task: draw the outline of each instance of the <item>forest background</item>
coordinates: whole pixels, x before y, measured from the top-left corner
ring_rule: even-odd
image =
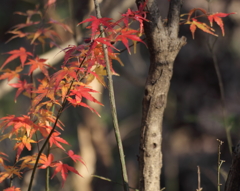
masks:
[[[199,30],[196,31],[195,40],[192,39],[189,25],[182,25],[179,34],[187,37],[187,43],[180,52],[175,62],[174,69],[163,126],[163,160],[162,187],[166,187],[170,191],[180,191],[195,190],[197,186],[197,165],[201,166],[202,186],[205,190],[215,190],[217,185],[217,159],[218,143],[216,139],[224,141],[221,158],[227,161],[223,164],[222,183],[227,175],[231,161],[222,120],[222,108],[218,81],[212,58],[207,45],[214,38]],[[77,168],[84,178],[73,175],[66,182],[63,190],[83,190],[87,191],[94,190],[120,190],[122,186],[89,176],[93,174],[110,178],[114,181],[120,181],[120,168],[115,139],[112,130],[112,125],[107,92],[105,88],[100,98],[105,106],[97,109],[102,116],[101,120],[85,108],[68,108],[61,118],[67,128],[65,128],[64,138],[72,145],[71,149],[80,153],[84,160],[88,169],[81,164]],[[120,76],[114,76],[114,82],[117,108],[129,176],[129,183],[131,187],[137,187],[138,181],[138,163],[137,158],[139,146],[139,140],[141,117],[141,104],[143,96],[145,81],[148,69],[148,51],[144,45],[139,45],[136,54],[129,55],[127,51],[123,52],[120,57],[125,66],[121,67],[117,62],[113,67]],[[240,56],[240,15],[236,14],[224,19],[225,31],[225,37],[219,37],[214,48],[222,76],[225,93],[225,101],[228,124],[231,124],[231,133],[234,145],[239,140],[240,88]],[[29,43],[23,39],[16,39],[6,44],[5,43],[12,35],[5,33],[14,25],[24,22],[25,18],[12,13],[19,11],[24,12],[29,9],[34,9],[35,5],[43,1],[34,0],[1,0],[0,5],[0,52],[4,53],[19,48],[19,44],[24,47],[28,47]],[[64,22],[74,26],[91,14],[95,14],[91,1],[83,0],[79,1],[75,0],[58,0],[56,8],[51,10],[49,16],[57,20],[64,18]],[[27,112],[29,100],[23,96],[18,97],[17,103],[13,103],[15,92],[5,88],[6,82],[0,81],[0,118],[9,114],[23,114]],[[193,8],[210,8],[212,12],[222,12],[226,13],[237,12],[240,4],[237,0],[218,0],[209,2],[204,0],[195,1],[185,0],[181,13],[186,13]],[[116,1],[104,0],[101,4],[102,16],[116,19],[130,7],[136,8],[135,2],[128,0]],[[56,27],[62,39],[58,42],[64,47],[74,43],[72,35]],[[50,64],[61,58],[61,54],[57,54],[59,50],[46,55],[42,58],[49,58]],[[165,18],[167,13],[169,1],[159,1],[162,17]],[[5,141],[0,144],[0,150],[11,155],[9,142]],[[86,36],[84,28],[79,26],[77,30],[77,38],[79,42]],[[38,177],[37,186],[40,191],[44,180],[40,173]],[[52,189],[59,187],[59,180],[55,177]],[[5,61],[8,55],[0,54],[0,64]],[[26,176],[19,184],[25,185],[29,184]],[[221,33],[220,29],[216,26],[217,34]],[[118,49],[125,48],[119,44]],[[36,51],[43,52],[41,47]],[[49,51],[46,45],[45,53]]]

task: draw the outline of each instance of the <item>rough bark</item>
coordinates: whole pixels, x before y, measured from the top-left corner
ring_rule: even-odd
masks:
[[[145,88],[145,92],[142,105],[143,104],[141,128],[141,136],[139,160],[140,172],[140,191],[160,191],[160,177],[162,165],[162,154],[161,150],[162,136],[162,124],[164,111],[166,106],[168,93],[173,70],[173,64],[175,59],[181,48],[185,45],[186,41],[185,37],[180,38],[178,37],[179,27],[179,18],[182,1],[180,0],[171,0],[170,3],[168,17],[168,22],[164,23],[161,18],[156,1],[158,0],[148,0],[146,9],[148,10],[147,19],[151,22],[144,22],[144,29],[150,54],[150,66]],[[137,0],[137,5],[143,1]]]
[[[240,143],[238,143],[238,144],[233,150],[233,156],[232,163],[228,176],[225,186],[225,191],[240,191],[240,169]]]

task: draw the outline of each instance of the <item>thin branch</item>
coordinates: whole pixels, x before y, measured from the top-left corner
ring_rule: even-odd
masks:
[[[111,111],[113,119],[114,128],[116,140],[117,141],[118,149],[120,157],[121,166],[122,172],[122,177],[123,181],[124,191],[129,191],[128,179],[125,161],[123,148],[120,134],[118,122],[116,107],[115,100],[113,84],[112,75],[110,68],[110,64],[108,54],[107,46],[104,44],[102,44],[104,52],[104,56],[106,63],[107,74],[108,78],[109,98],[110,99]],[[100,18],[101,18],[101,14],[99,6],[98,0],[94,0],[95,8],[97,17]],[[102,26],[100,26],[100,32],[102,37],[105,38],[105,35],[104,30]]]
[[[197,187],[196,191],[202,191],[201,182],[201,177],[200,168],[198,165],[197,167],[198,181],[198,189]]]
[[[229,151],[231,155],[232,153],[232,141],[230,132],[231,126],[228,125],[227,120],[227,114],[225,102],[225,96],[223,82],[220,70],[217,59],[216,55],[214,53],[214,47],[217,40],[217,37],[211,45],[209,40],[208,43],[208,47],[212,57],[215,70],[217,75],[218,83],[219,86],[221,99],[222,115],[223,124],[226,132],[226,134],[228,145]]]
[[[114,183],[115,184],[122,185],[124,184],[114,181],[111,180],[111,179],[101,176],[96,175],[92,175],[93,177],[98,178],[102,180],[103,180]],[[129,186],[129,189],[135,190],[136,191],[140,191],[137,189]]]
[[[36,159],[36,161],[34,165],[30,180],[29,186],[28,187],[28,191],[31,191],[32,185],[34,178],[37,167],[40,157],[48,143],[51,136],[54,132],[60,117],[67,104],[67,97],[69,94],[75,80],[74,79],[72,80],[65,97],[63,101],[62,105],[58,111],[55,121],[53,125],[53,127],[45,141],[44,141],[43,145],[38,153],[38,155]],[[79,66],[79,68],[81,67],[86,58],[86,55],[81,62]],[[85,77],[83,76],[80,80],[81,80]],[[78,74],[77,75],[78,77]]]
[[[220,182],[220,176],[221,168],[222,164],[226,161],[222,160],[221,159],[221,146],[224,142],[218,139],[216,140],[219,142],[218,151],[218,159],[217,174],[217,183],[218,191],[221,191],[221,186],[222,184]]]
[[[210,39],[208,39],[208,44],[207,44],[212,57],[215,70],[217,75],[219,88],[220,90],[221,101],[222,111],[222,117],[224,128],[225,128],[228,145],[229,151],[232,156],[232,141],[230,133],[231,125],[230,127],[227,123],[226,115],[227,111],[226,112],[225,97],[224,88],[221,74],[218,63],[216,55],[214,53],[214,48],[216,43],[218,39],[219,38],[215,38],[212,44],[210,44]],[[208,12],[211,12],[211,5],[210,7],[211,0],[207,0],[208,2]]]

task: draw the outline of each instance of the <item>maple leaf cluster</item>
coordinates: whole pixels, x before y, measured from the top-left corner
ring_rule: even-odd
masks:
[[[0,118],[0,127],[2,134],[0,140],[9,139],[14,142],[13,150],[15,150],[15,161],[12,165],[5,153],[0,152],[0,164],[3,170],[0,174],[0,183],[6,179],[21,178],[26,171],[37,169],[54,168],[52,178],[60,172],[62,179],[62,187],[70,171],[81,176],[75,168],[63,163],[62,159],[55,160],[54,156],[51,152],[51,148],[59,148],[74,162],[79,162],[85,165],[83,159],[72,150],[66,151],[63,145],[70,145],[67,141],[61,137],[61,133],[64,129],[64,125],[60,120],[61,113],[69,106],[79,106],[87,108],[99,116],[101,115],[86,103],[86,100],[102,105],[92,94],[99,93],[90,87],[89,83],[96,78],[105,88],[106,64],[102,44],[107,46],[111,69],[112,74],[119,75],[113,70],[112,61],[115,60],[123,65],[118,56],[118,50],[114,45],[121,41],[130,54],[129,41],[144,43],[140,37],[143,33],[143,21],[149,22],[146,18],[145,4],[140,5],[137,11],[128,10],[118,21],[114,21],[110,18],[98,18],[93,16],[77,24],[89,23],[90,35],[83,43],[77,46],[69,46],[61,50],[65,53],[63,63],[60,69],[56,71],[45,58],[41,58],[25,48],[24,47],[4,53],[9,55],[0,68],[0,80],[7,79],[9,85],[17,89],[15,97],[15,103],[21,94],[30,98],[31,104],[28,113],[20,116],[10,115]],[[14,34],[7,42],[17,38],[27,38],[33,47],[40,45],[45,46],[45,44],[57,44],[56,40],[60,37],[53,29],[52,25],[56,24],[61,26],[72,34],[72,29],[65,24],[51,19],[47,21],[45,14],[40,11],[37,5],[35,10],[29,10],[25,12],[16,12],[15,14],[26,17],[26,23],[16,24],[8,33]],[[31,151],[33,147],[39,147],[40,141],[43,145],[49,144],[49,155],[43,154],[44,146],[43,146],[38,153],[26,156],[21,156],[24,149]],[[21,63],[13,71],[6,67],[13,61]],[[51,6],[55,6],[56,0],[48,0],[44,8],[47,9]],[[33,79],[35,70],[40,70],[44,77]],[[133,21],[138,21],[140,26],[139,30],[130,28]],[[104,26],[105,38],[100,37],[100,25]],[[5,191],[20,191],[20,189],[13,186],[5,189]],[[31,19],[35,14],[39,17],[38,21]],[[14,78],[18,79],[16,83],[9,82]],[[49,68],[53,69],[53,73],[49,73]]]
[[[201,8],[195,8],[191,10],[190,10],[188,14],[185,14],[181,15],[181,17],[188,15],[188,17],[186,21],[184,21],[185,24],[189,24],[190,26],[190,30],[192,34],[192,38],[194,39],[194,35],[197,28],[205,32],[215,36],[219,36],[214,32],[216,31],[212,28],[213,26],[213,20],[221,29],[223,37],[224,35],[225,37],[224,24],[222,20],[223,17],[226,17],[232,14],[236,14],[234,12],[232,13],[215,13],[211,14],[209,13],[205,10]],[[200,23],[199,18],[203,18],[201,17],[206,17],[209,21],[210,22],[210,26],[203,22],[201,22]],[[199,11],[203,14],[202,15],[196,16],[192,17],[194,16],[192,15],[198,11]]]

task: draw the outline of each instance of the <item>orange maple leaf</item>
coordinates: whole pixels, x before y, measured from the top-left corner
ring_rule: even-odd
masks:
[[[51,101],[55,102],[55,90],[50,83],[46,78],[45,78],[41,80],[37,80],[42,84],[39,85],[37,90],[31,91],[34,93],[40,94],[36,96],[33,101],[32,106],[33,107],[34,107],[38,104],[39,104],[40,100],[41,102],[44,97],[47,97],[51,99]]]
[[[38,15],[41,17],[42,17],[42,13],[43,12],[39,11],[39,5],[36,5],[36,9],[34,10],[27,10],[26,13],[22,12],[14,12],[14,14],[22,15],[23,16],[27,16],[26,23],[30,23],[31,21],[31,17],[37,14]]]
[[[71,28],[67,25],[58,21],[51,19],[50,20],[48,23],[52,24],[56,24],[62,27],[64,30],[69,32],[73,34],[73,32]]]
[[[19,188],[17,188],[14,186],[7,188],[2,191],[21,191],[21,189]]]
[[[194,34],[196,30],[196,28],[198,28],[207,33],[211,34],[215,36],[219,36],[213,32],[211,32],[215,30],[213,29],[204,23],[197,21],[197,19],[192,18],[192,21],[187,21],[186,24],[190,24],[190,29],[192,34],[193,40],[194,38]]]
[[[21,38],[25,37],[29,35],[29,33],[24,33],[20,31],[8,31],[7,33],[13,34],[15,36],[13,36],[4,43],[7,43],[12,40],[18,37]]]
[[[28,136],[30,136],[31,132],[34,131],[36,125],[32,122],[29,116],[25,115],[24,115],[20,117],[16,117],[15,115],[11,115],[4,117],[0,118],[2,121],[0,124],[0,128],[3,128],[3,131],[7,128],[11,126],[13,126],[13,129],[10,131],[9,136],[10,137],[4,137],[7,138],[11,138],[11,137],[14,133],[18,138],[18,134],[20,133],[23,134],[27,133]],[[1,139],[2,141],[4,138]]]
[[[4,166],[5,171],[4,172],[0,172],[0,183],[7,178],[11,178],[13,175],[17,175],[20,179],[22,177],[21,174],[19,167],[13,166]]]
[[[44,40],[41,40],[41,37],[48,38],[52,40],[54,43],[55,39],[54,37],[58,37],[60,40],[60,37],[57,32],[56,32],[49,27],[50,28],[42,28],[37,30],[34,34],[34,35],[31,36],[32,39],[31,44],[32,44],[37,40],[35,39],[39,39],[40,42]]]
[[[218,25],[220,26],[222,33],[223,36],[225,36],[224,28],[224,24],[221,18],[221,17],[225,17],[231,14],[236,14],[233,12],[231,13],[216,13],[208,16],[209,22],[210,20],[210,25],[213,26],[213,22],[214,20],[217,24]]]
[[[24,67],[24,65],[28,56],[33,56],[33,54],[29,52],[27,52],[25,48],[21,47],[20,48],[19,50],[13,50],[6,53],[7,54],[12,54],[3,64],[1,67],[1,69],[7,64],[11,61],[19,57],[20,57],[22,67]]]
[[[7,78],[9,82],[10,81],[14,78],[17,77],[15,78],[19,78],[19,74],[23,69],[23,68],[19,66],[19,68],[18,66],[15,70],[11,70],[7,68],[7,69],[1,71],[5,72],[0,76],[0,80],[3,79]]]
[[[30,152],[31,148],[31,143],[35,143],[37,142],[33,140],[25,135],[23,137],[17,138],[16,139],[16,140],[20,141],[16,143],[14,147],[15,150],[17,147],[17,154],[16,156],[18,162],[18,160],[20,155],[24,148],[25,146]]]
[[[2,156],[0,156],[0,164],[4,165],[4,161],[10,161],[5,157],[8,157],[8,155],[2,152],[0,152],[0,155],[4,155]],[[4,157],[3,158],[3,156],[4,156]]]
[[[53,154],[49,154],[48,157],[46,155],[42,155],[41,157],[41,161],[40,159],[39,164],[43,164],[39,167],[37,168],[42,169],[46,169],[48,167],[53,166],[52,162],[54,159],[54,158]]]
[[[35,153],[35,154],[28,156],[22,157],[18,160],[23,162],[22,163],[20,169],[23,169],[27,167],[27,168],[31,169],[33,168],[36,161],[36,160],[38,153]],[[43,153],[40,157],[40,161],[43,154],[44,155]]]

